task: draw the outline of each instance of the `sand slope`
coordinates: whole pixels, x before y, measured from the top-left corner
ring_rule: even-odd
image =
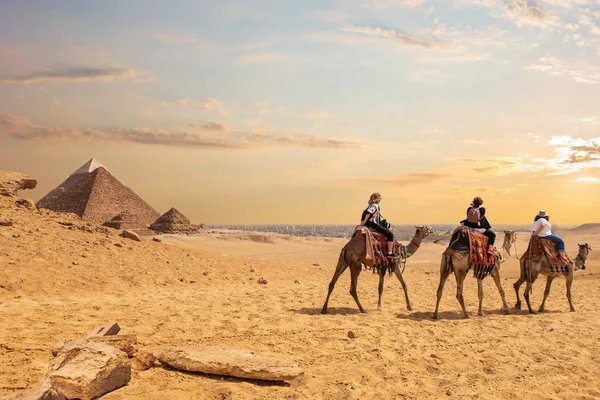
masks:
[[[31,387],[44,376],[50,357],[50,347],[59,340],[86,335],[96,324],[117,320],[124,333],[138,334],[141,349],[155,352],[172,345],[198,346],[217,345],[243,348],[300,361],[306,375],[285,385],[185,373],[160,367],[135,373],[129,385],[102,398],[111,399],[389,399],[463,398],[600,399],[600,312],[598,262],[600,243],[598,232],[562,233],[573,256],[577,242],[589,242],[597,251],[591,253],[587,271],[577,271],[572,290],[577,313],[569,313],[563,279],[556,279],[544,315],[532,315],[519,311],[502,316],[500,298],[491,280],[485,280],[485,318],[476,317],[476,281],[470,277],[466,280],[466,302],[473,319],[461,320],[453,276],[447,284],[441,306],[441,321],[431,321],[439,275],[439,256],[446,245],[425,243],[409,261],[405,276],[415,311],[406,311],[401,287],[394,276],[387,278],[382,312],[377,312],[377,277],[367,270],[359,278],[359,297],[369,313],[360,315],[349,293],[349,273],[343,274],[332,296],[329,316],[319,314],[344,239],[292,238],[269,233],[272,243],[261,243],[243,233],[205,233],[197,237],[166,236],[161,244],[146,239],[139,243],[119,238],[114,231],[89,233],[76,228],[83,223],[50,213],[32,214],[4,203],[0,209],[0,216],[13,218],[15,226],[0,229],[0,396]],[[515,302],[512,285],[518,274],[517,260],[513,257],[503,267],[503,284],[510,306]],[[534,286],[533,303],[539,306],[544,286],[543,278]],[[527,233],[521,234],[517,246],[519,254],[526,248]],[[71,230],[57,221],[76,223]],[[269,282],[265,285],[256,283],[261,276]],[[350,330],[357,334],[355,340],[347,337]]]

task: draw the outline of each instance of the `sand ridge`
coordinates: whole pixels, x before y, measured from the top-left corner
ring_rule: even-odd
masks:
[[[349,272],[341,277],[332,296],[329,315],[319,314],[344,239],[295,238],[268,233],[274,243],[261,243],[251,240],[222,240],[227,233],[207,233],[192,237],[165,235],[161,244],[146,238],[140,243],[120,238],[117,230],[100,230],[73,217],[46,212],[32,213],[5,203],[0,208],[0,216],[13,219],[14,227],[0,227],[0,380],[0,396],[29,388],[43,378],[51,356],[50,347],[60,340],[84,336],[99,323],[118,320],[124,334],[137,334],[141,349],[156,353],[168,346],[231,346],[299,361],[306,374],[286,385],[184,373],[161,367],[135,373],[129,385],[102,397],[108,399],[246,399],[265,398],[316,399],[468,398],[587,399],[600,398],[599,361],[600,322],[597,269],[600,252],[591,252],[587,271],[576,271],[572,295],[577,312],[569,313],[563,278],[555,280],[545,314],[533,315],[511,309],[511,315],[502,315],[500,298],[491,280],[485,280],[484,318],[476,317],[477,297],[475,279],[468,277],[465,284],[465,300],[472,319],[461,320],[453,276],[447,282],[440,309],[442,321],[431,321],[439,275],[439,258],[446,244],[426,242],[408,262],[405,275],[414,311],[406,311],[402,290],[395,276],[386,278],[382,312],[376,311],[378,278],[369,271],[361,273],[357,291],[368,313],[360,315],[349,293]],[[515,301],[512,285],[518,275],[518,260],[513,257],[502,266],[502,283],[511,307]],[[599,249],[600,237],[596,231],[579,234],[561,232],[573,257],[578,242],[587,242]],[[543,277],[534,285],[533,306],[539,306],[544,287]],[[516,249],[525,250],[528,233],[520,233]],[[265,285],[256,283],[262,277],[269,282]],[[348,331],[355,332],[356,339],[348,338]]]

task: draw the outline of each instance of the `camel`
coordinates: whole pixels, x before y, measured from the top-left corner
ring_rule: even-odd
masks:
[[[457,298],[462,308],[464,318],[470,318],[465,307],[463,295],[463,284],[464,280],[472,266],[469,263],[469,257],[466,255],[460,259],[456,256],[442,255],[440,270],[440,282],[437,291],[437,298],[436,307],[433,315],[433,319],[440,319],[438,315],[439,305],[445,283],[451,273],[454,272],[457,285]],[[510,256],[510,248],[516,240],[516,232],[504,230],[505,235],[503,244],[500,253],[496,256],[495,265],[490,273],[497,287],[501,297],[503,305],[503,309],[506,314],[510,311],[505,298],[505,294],[501,284],[499,268],[501,264]],[[479,303],[478,316],[486,316],[482,310],[483,292],[483,278],[478,278],[478,291]]]
[[[567,297],[570,307],[571,312],[575,312],[571,297],[571,287],[575,270],[585,269],[585,261],[587,260],[588,254],[592,251],[591,246],[586,243],[582,244],[578,244],[579,250],[574,263],[569,259],[566,270],[559,271],[551,271],[545,254],[539,262],[531,262],[530,270],[531,274],[531,279],[527,280],[527,261],[526,256],[520,258],[521,276],[514,284],[517,300],[514,308],[521,309],[521,301],[519,295],[519,289],[522,284],[527,281],[526,289],[524,295],[530,313],[535,313],[530,304],[529,294],[532,290],[532,286],[539,274],[545,275],[547,279],[543,300],[539,308],[538,312],[544,312],[546,300],[550,292],[552,281],[559,276],[566,276],[566,285]]]
[[[368,267],[373,267],[373,260],[366,260],[366,248],[365,237],[361,234],[357,234],[347,243],[341,251],[333,277],[329,285],[328,294],[321,312],[323,314],[327,314],[328,304],[329,300],[335,285],[338,279],[348,267],[350,267],[351,277],[350,294],[354,299],[361,313],[366,313],[358,298],[357,291],[357,281],[362,269],[362,264]],[[403,251],[400,252],[403,260],[407,259],[417,251],[423,239],[427,236],[433,233],[433,229],[427,226],[416,226],[416,231],[414,236],[408,246],[401,245]],[[403,288],[405,296],[407,309],[412,310],[407,291],[407,286],[403,278],[399,264],[400,258],[395,261],[394,272]],[[380,268],[379,273],[379,296],[377,310],[383,309],[381,304],[386,268]]]

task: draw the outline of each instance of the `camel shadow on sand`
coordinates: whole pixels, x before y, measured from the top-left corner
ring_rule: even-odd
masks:
[[[458,311],[444,311],[438,313],[439,319],[433,319],[433,311],[417,312],[413,312],[406,314],[398,313],[396,318],[418,321],[432,321],[434,322],[446,320],[470,320],[463,317],[462,311],[456,310]],[[510,310],[509,314],[505,314],[502,309],[484,309],[485,316],[483,317],[477,315],[477,311],[468,312],[471,319],[480,318],[484,318],[491,315],[508,316],[516,313],[521,310]]]
[[[361,314],[359,310],[355,308],[345,307],[334,308],[328,308],[326,315],[354,315]],[[288,310],[298,314],[311,315],[322,315],[321,313],[322,307],[316,308],[308,308],[304,307],[299,309],[292,309]]]

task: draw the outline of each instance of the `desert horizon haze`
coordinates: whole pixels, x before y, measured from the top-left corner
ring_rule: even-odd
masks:
[[[600,1],[596,0],[446,0],[336,0],[291,2],[263,1],[162,1],[46,2],[32,0],[0,4],[0,169],[24,172],[36,177],[40,184],[28,195],[38,201],[90,158],[99,159],[114,175],[162,213],[174,206],[193,221],[211,224],[272,223],[338,224],[354,223],[372,191],[383,193],[382,211],[395,224],[459,222],[471,198],[483,196],[492,224],[528,224],[539,209],[547,210],[556,224],[569,225],[600,221],[600,114],[597,95],[600,79]]]

